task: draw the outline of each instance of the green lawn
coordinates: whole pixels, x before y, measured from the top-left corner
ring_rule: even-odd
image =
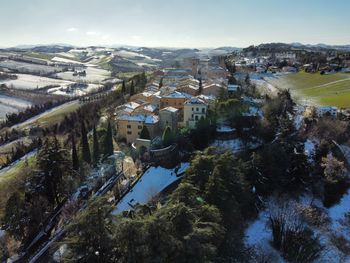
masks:
[[[269,79],[269,82],[279,88],[285,88],[290,89],[296,98],[308,99],[320,105],[328,105],[340,107],[350,107],[350,74],[342,73],[323,75],[316,73],[313,74],[302,72],[294,74],[288,74],[276,79]]]

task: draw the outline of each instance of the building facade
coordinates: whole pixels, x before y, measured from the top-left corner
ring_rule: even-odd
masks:
[[[192,98],[184,103],[184,119],[183,121],[186,126],[192,129],[196,127],[197,122],[202,118],[206,118],[207,114],[208,106],[204,101],[198,98]]]
[[[176,131],[177,130],[178,118],[179,109],[172,107],[167,107],[159,111],[159,126],[162,131],[168,126],[169,126],[172,131]]]
[[[136,141],[139,137],[142,129],[145,124],[150,134],[150,137],[153,138],[158,134],[158,128],[159,120],[158,116],[152,115],[143,115],[125,115],[117,117],[117,125],[118,137],[125,139],[127,143],[132,143]]]

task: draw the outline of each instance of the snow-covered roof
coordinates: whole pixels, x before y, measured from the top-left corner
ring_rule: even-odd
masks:
[[[186,93],[182,92],[175,91],[170,93],[167,95],[163,97],[166,98],[182,98],[187,99],[192,98],[192,96]]]
[[[168,107],[164,108],[160,111],[162,111],[177,112],[178,110],[179,109],[170,106]]]
[[[159,120],[158,116],[152,115],[146,115],[139,114],[135,115],[124,115],[117,117],[117,121],[118,120],[130,121],[143,122],[147,124],[154,124],[158,122]]]
[[[159,121],[159,117],[155,115],[147,115],[149,116],[145,116],[145,118],[144,122],[147,124],[154,124],[158,122]]]
[[[205,104],[206,106],[206,103],[202,100],[196,97],[192,98],[191,99],[186,101],[185,104],[192,105]]]
[[[203,86],[203,89],[209,88],[213,86],[217,87],[221,87],[223,86],[217,83],[212,83],[210,84],[205,84],[207,85]]]
[[[157,108],[157,106],[152,104],[148,104],[150,105],[147,105],[143,107],[144,109],[145,110],[150,112],[154,112]]]
[[[198,98],[205,101],[215,101],[215,96],[211,95],[207,95],[201,94],[196,97]]]
[[[199,88],[199,86],[195,86],[190,84],[185,84],[187,85],[181,85],[180,88],[183,88],[187,87],[194,90],[198,90]]]
[[[123,105],[126,106],[124,107],[131,109],[135,109],[140,106],[140,104],[135,102],[129,102]]]
[[[131,206],[138,203],[145,204],[149,202],[153,196],[158,194],[167,187],[174,182],[181,178],[181,175],[186,171],[189,166],[189,163],[180,163],[179,166],[173,169],[167,169],[160,166],[155,167],[151,167],[144,173],[142,177],[133,188],[133,190],[127,193],[118,204],[112,213],[115,214],[119,214],[124,211],[132,208]]]
[[[154,95],[154,92],[146,91],[141,93],[143,94],[142,95],[146,97],[150,97],[150,96]]]

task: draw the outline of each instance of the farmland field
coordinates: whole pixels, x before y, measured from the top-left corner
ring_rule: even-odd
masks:
[[[0,121],[6,118],[6,114],[11,113],[15,113],[21,110],[23,110],[32,105],[33,104],[28,101],[16,98],[10,97],[4,95],[0,95]]]
[[[34,75],[24,74],[17,74],[18,78],[15,80],[11,80],[1,81],[0,84],[5,84],[10,87],[13,86],[13,88],[26,89],[31,89],[42,88],[46,86],[52,85],[65,86],[65,87],[74,82],[69,81],[56,79],[52,78],[42,77]]]
[[[58,77],[64,80],[75,81],[81,81],[89,83],[98,83],[110,77],[111,73],[107,70],[101,69],[94,67],[88,67],[83,69],[86,73],[86,76],[83,77],[73,76],[73,72],[69,71],[70,72],[62,72],[57,74]]]
[[[266,81],[279,88],[290,89],[295,98],[300,101],[309,102],[320,105],[343,107],[350,107],[350,74],[342,73],[323,75],[316,73],[312,74],[303,72],[287,74],[276,77],[265,78]]]

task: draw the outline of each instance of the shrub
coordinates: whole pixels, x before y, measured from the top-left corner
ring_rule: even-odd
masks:
[[[273,238],[272,243],[275,248],[279,250],[284,258],[290,262],[301,263],[307,263],[316,260],[321,254],[324,247],[320,244],[319,237],[314,235],[313,231],[303,224],[292,202],[284,202],[283,205],[272,206],[270,210],[269,223],[272,233]]]

